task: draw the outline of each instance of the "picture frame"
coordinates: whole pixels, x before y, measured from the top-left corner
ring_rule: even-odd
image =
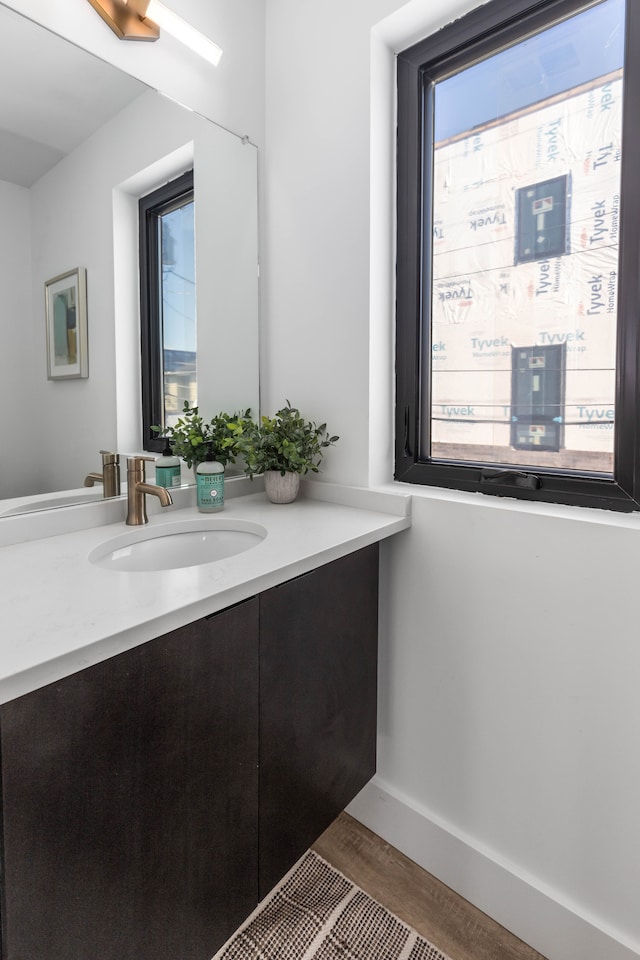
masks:
[[[88,378],[87,305],[86,276],[86,268],[79,267],[55,277],[45,282],[45,302],[48,380],[58,380]]]

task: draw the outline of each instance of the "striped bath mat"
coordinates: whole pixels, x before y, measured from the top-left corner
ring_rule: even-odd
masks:
[[[371,898],[314,852],[309,851],[216,955],[213,960],[333,960],[449,960],[446,956],[407,925]]]

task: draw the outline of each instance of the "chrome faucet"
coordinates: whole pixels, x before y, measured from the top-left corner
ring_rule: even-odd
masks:
[[[127,491],[128,509],[126,521],[126,525],[140,525],[148,523],[145,495],[152,495],[158,498],[162,507],[170,506],[173,502],[168,490],[163,487],[147,483],[145,479],[145,461],[154,461],[155,457],[141,456],[127,457]]]
[[[103,498],[110,498],[120,496],[120,477],[119,454],[113,452],[101,450],[100,453],[102,457],[102,473],[92,472],[85,477],[84,486],[91,487],[97,482],[103,484]]]

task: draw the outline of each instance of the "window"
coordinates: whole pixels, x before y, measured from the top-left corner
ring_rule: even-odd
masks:
[[[139,203],[141,298],[141,337],[143,436],[145,450],[161,451],[165,442],[150,431],[152,425],[171,426],[182,411],[185,400],[197,405],[196,355],[195,240],[193,170],[141,199]]]
[[[637,448],[640,396],[638,369],[640,198],[636,173],[640,160],[640,133],[635,119],[640,102],[640,7],[628,0],[492,0],[398,56],[397,313],[396,480],[563,503],[627,510],[640,509],[640,472]]]

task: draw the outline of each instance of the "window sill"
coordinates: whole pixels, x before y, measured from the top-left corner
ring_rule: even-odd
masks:
[[[498,496],[476,492],[468,492],[438,487],[417,485],[395,481],[387,483],[377,484],[370,488],[376,491],[401,495],[409,494],[416,499],[433,500],[529,515],[584,522],[630,530],[635,529],[640,530],[640,513],[623,513],[616,511],[587,507],[565,505]]]

